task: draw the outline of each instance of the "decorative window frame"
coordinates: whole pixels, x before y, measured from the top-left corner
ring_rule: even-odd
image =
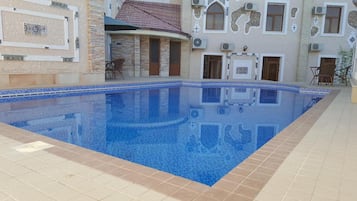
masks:
[[[263,34],[276,35],[286,35],[287,33],[289,20],[290,12],[290,5],[288,0],[270,0],[265,2],[264,11],[265,14],[263,18],[263,25],[262,23],[263,29]],[[283,27],[281,32],[275,31],[266,31],[267,12],[269,3],[270,4],[280,4],[284,5],[284,12],[283,23]]]
[[[259,54],[257,53],[238,52],[232,52],[234,53],[229,54],[227,58],[227,61],[228,65],[226,69],[226,79],[228,80],[232,79],[229,77],[233,76],[232,72],[233,74],[234,67],[231,62],[233,61],[232,57],[237,56],[245,56],[249,58],[250,57],[255,57],[255,63],[254,68],[252,65],[252,72],[250,73],[254,73],[254,80],[256,80],[258,79],[259,71],[258,73],[259,67],[258,69],[259,59]]]
[[[203,33],[227,33],[228,28],[229,12],[229,3],[227,0],[224,5],[220,0],[214,0],[208,5],[207,6],[204,11],[203,29]],[[215,3],[218,3],[223,7],[224,11],[224,29],[222,30],[208,30],[206,29],[207,11],[210,6]]]
[[[339,33],[326,33],[324,32],[325,24],[325,16],[326,16],[325,14],[322,21],[321,30],[321,36],[330,36],[341,37],[345,35],[345,31],[347,22],[347,18],[348,14],[347,15],[348,7],[346,3],[326,3],[328,2],[324,3],[324,7],[327,8],[327,6],[337,6],[342,8],[340,19],[340,28]]]

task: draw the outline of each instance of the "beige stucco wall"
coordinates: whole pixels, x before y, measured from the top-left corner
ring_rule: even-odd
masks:
[[[353,62],[353,67],[351,75],[352,76],[351,83],[351,87],[352,85],[351,90],[352,88],[351,95],[351,100],[352,102],[357,104],[357,46],[355,46]]]
[[[100,82],[104,81],[104,59],[102,59],[104,52],[104,29],[103,14],[104,0],[93,0],[89,1],[83,0],[78,1],[64,0],[56,1],[67,5],[67,8],[51,6],[51,1],[14,0],[12,1],[0,1],[1,13],[2,20],[1,25],[2,28],[0,50],[0,80],[1,88],[35,85],[70,84],[75,84],[91,82]],[[47,33],[42,35],[26,34],[24,30],[24,23],[44,26]],[[23,56],[24,61],[10,60],[5,60],[4,55],[19,55]],[[73,58],[73,62],[64,62],[62,58]],[[76,47],[76,40],[77,36],[79,40],[79,48]],[[78,10],[78,19],[75,15]]]
[[[191,8],[191,12],[197,13],[192,15],[192,30],[198,30],[192,32],[193,37],[207,39],[207,48],[202,50],[196,49],[192,51],[191,62],[191,70],[190,77],[197,79],[202,77],[203,67],[203,55],[223,55],[223,68],[227,69],[230,61],[228,57],[233,53],[242,53],[243,46],[248,46],[247,53],[258,55],[259,61],[258,65],[261,69],[261,61],[263,56],[275,56],[282,57],[280,81],[290,81],[295,80],[296,73],[297,57],[299,46],[299,41],[301,14],[302,1],[290,1],[288,4],[289,12],[286,13],[290,15],[290,8],[298,8],[298,15],[294,18],[289,17],[288,22],[285,26],[285,33],[264,33],[264,27],[265,1],[256,1],[257,8],[255,16],[253,16],[253,12],[244,11],[242,8],[245,2],[227,1],[225,5],[228,9],[228,15],[225,19],[226,23],[225,31],[213,31],[205,30],[205,14],[207,7]],[[220,43],[232,43],[235,47],[233,51],[227,53],[220,50]],[[297,30],[292,31],[292,24],[298,24]],[[226,72],[224,69],[222,73],[222,79],[226,78]],[[251,19],[253,26],[249,26]],[[258,72],[258,77],[260,77],[260,72]],[[254,18],[260,15],[260,18]]]
[[[115,18],[115,17],[119,10],[121,6],[124,2],[126,0],[104,0],[104,11],[106,15],[107,16],[111,16],[109,17]]]
[[[351,99],[352,103],[356,103],[357,105],[357,81],[356,79],[352,79],[354,80],[351,80],[351,87],[352,85],[351,90]]]
[[[261,75],[262,61],[262,56],[277,56],[282,58],[281,63],[280,81],[292,82],[296,81],[309,82],[312,76],[309,67],[319,65],[320,57],[339,57],[338,52],[342,49],[348,50],[350,46],[348,39],[356,30],[348,24],[348,16],[350,11],[357,10],[356,6],[349,0],[322,1],[318,0],[312,1],[303,0],[289,1],[285,0],[277,1],[287,5],[285,32],[276,34],[272,33],[268,33],[264,31],[265,27],[266,6],[269,1],[259,0],[254,2],[257,6],[257,11],[260,15],[260,19],[250,22],[253,19],[252,12],[245,12],[242,8],[246,2],[242,1],[225,1],[225,7],[228,8],[228,15],[226,18],[226,27],[225,31],[209,31],[205,30],[205,13],[208,6],[202,7],[192,7],[186,9],[191,11],[191,33],[193,37],[207,39],[207,48],[201,50],[197,49],[192,51],[190,68],[190,77],[196,79],[202,77],[203,59],[203,55],[224,55],[223,68],[227,68],[230,61],[228,57],[231,53],[241,53],[244,45],[248,46],[248,53],[252,53],[259,55],[258,72],[258,79]],[[345,10],[343,14],[343,34],[336,36],[328,36],[323,34],[321,30],[323,26],[324,16],[313,16],[311,11],[314,6],[326,6],[326,2],[343,6]],[[233,43],[236,49],[229,53],[220,52],[220,42]],[[308,50],[308,43],[319,43],[323,44],[323,48],[321,52],[311,53]],[[320,27],[320,31],[315,35],[311,36],[312,26]],[[297,9],[296,15],[292,16],[293,9]],[[222,77],[225,78],[225,71],[222,71]],[[210,4],[215,0],[209,0]],[[254,25],[249,27],[249,23]],[[257,22],[260,25],[256,26]]]

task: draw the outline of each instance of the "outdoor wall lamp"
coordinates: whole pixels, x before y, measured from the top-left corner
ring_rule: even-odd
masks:
[[[248,48],[247,44],[246,46],[245,44],[243,47],[243,52],[246,52]]]

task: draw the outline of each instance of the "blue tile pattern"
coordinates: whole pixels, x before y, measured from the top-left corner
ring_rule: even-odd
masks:
[[[7,99],[12,99],[33,97],[37,97],[42,96],[42,97],[53,96],[64,96],[86,94],[109,92],[126,90],[143,89],[148,88],[167,87],[178,86],[201,87],[203,86],[208,87],[212,87],[216,86],[225,87],[225,86],[230,87],[234,86],[241,87],[254,87],[258,86],[261,88],[279,89],[298,92],[306,94],[315,94],[324,95],[328,94],[331,90],[327,89],[315,88],[308,88],[300,87],[296,85],[268,82],[244,81],[189,81],[186,80],[182,81],[173,81],[151,82],[128,83],[95,85],[78,86],[58,87],[39,88],[17,89],[12,89],[0,90],[0,101],[3,101]]]

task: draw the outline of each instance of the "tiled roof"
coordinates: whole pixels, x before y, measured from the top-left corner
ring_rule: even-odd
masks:
[[[130,0],[126,0],[123,4],[116,18],[139,27],[142,29],[147,29],[163,31],[178,33],[184,34],[181,29],[181,6],[176,4],[159,3],[147,2],[143,2]]]

